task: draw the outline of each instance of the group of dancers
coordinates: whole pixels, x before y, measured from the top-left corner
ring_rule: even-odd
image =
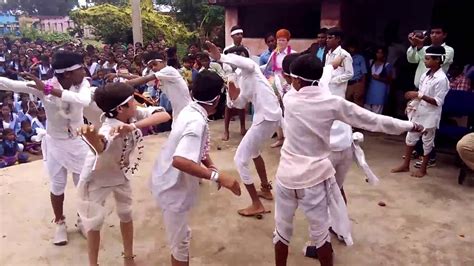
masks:
[[[161,107],[139,107],[135,102],[133,85],[159,80],[173,107],[172,129],[167,140],[158,155],[151,176],[151,189],[154,198],[161,209],[171,255],[171,266],[189,265],[189,252],[191,233],[188,223],[189,212],[197,200],[200,179],[207,179],[239,196],[241,192],[238,180],[220,171],[210,156],[210,137],[208,117],[216,112],[225,82],[217,73],[207,70],[201,71],[193,82],[191,96],[185,82],[177,70],[167,66],[161,58],[151,59],[157,73],[122,83],[111,83],[99,88],[91,88],[84,76],[82,56],[71,52],[59,51],[53,57],[54,78],[45,82],[25,73],[28,82],[0,78],[0,89],[36,95],[44,104],[47,118],[46,135],[42,143],[45,165],[50,178],[50,195],[56,226],[53,244],[64,245],[68,242],[63,205],[68,172],[72,174],[79,196],[77,224],[87,237],[90,265],[98,265],[100,232],[105,216],[104,201],[110,194],[114,195],[124,246],[123,257],[125,265],[134,265],[131,177],[136,171],[143,152],[142,134],[140,129],[166,122],[171,118]],[[415,123],[375,114],[342,98],[343,82],[337,75],[351,60],[338,44],[327,56],[325,66],[312,54],[285,56],[282,63],[281,77],[292,87],[281,100],[258,65],[241,51],[245,47],[234,47],[233,53],[221,54],[213,43],[207,42],[210,56],[215,61],[230,66],[235,75],[227,83],[230,108],[243,108],[250,102],[254,108],[253,122],[237,148],[234,162],[251,200],[251,205],[237,212],[243,216],[263,215],[271,211],[264,207],[260,199],[275,200],[275,227],[273,238],[276,265],[286,265],[289,244],[293,233],[293,221],[296,209],[301,207],[309,224],[310,240],[321,265],[333,265],[333,253],[330,241],[330,229],[348,245],[352,245],[351,228],[345,201],[343,183],[352,160],[352,126],[370,131],[398,134],[409,131],[407,138],[407,154],[411,152],[414,140],[424,132],[423,140],[427,147],[431,144],[432,127],[425,131],[423,115],[416,113],[428,104],[435,105],[429,111],[441,105],[439,87],[430,88],[440,74],[439,69],[444,51],[429,48],[426,53],[428,72],[424,75],[420,92],[410,92],[411,100],[418,99],[419,109],[413,108]],[[263,147],[280,126],[285,137],[275,179],[275,193],[268,179],[264,161],[261,155]],[[252,160],[259,176],[261,189],[257,190],[250,169]],[[340,34],[337,30],[327,33],[340,40]],[[83,116],[94,123],[85,126]],[[407,170],[407,165],[402,165],[397,171]]]

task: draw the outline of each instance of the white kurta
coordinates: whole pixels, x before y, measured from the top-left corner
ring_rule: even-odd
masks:
[[[331,77],[327,85],[330,91],[334,95],[339,96],[345,99],[348,81],[353,77],[353,71],[352,58],[349,53],[339,46],[332,51],[327,53],[325,63],[327,67],[339,56],[343,56],[344,58],[342,65],[335,69],[331,68]],[[332,151],[342,151],[351,147],[352,141],[352,128],[348,125],[339,121],[335,121],[332,127],[330,143]]]
[[[174,67],[166,66],[155,74],[156,78],[160,80],[161,84],[160,88],[166,95],[170,101],[173,111],[173,119],[176,119],[183,108],[191,102],[191,98],[188,87],[186,82],[180,74]]]
[[[57,181],[59,182],[54,190],[59,194],[66,184],[62,181],[55,180],[56,178],[65,179],[67,174],[66,169],[76,174],[80,174],[88,148],[86,144],[82,142],[80,138],[76,136],[76,130],[83,125],[83,108],[89,105],[91,101],[90,85],[86,79],[78,86],[73,86],[68,90],[64,90],[55,77],[51,80],[54,87],[63,90],[61,98],[50,95],[45,96],[42,92],[26,85],[33,82],[16,81],[0,77],[0,89],[22,93],[27,93],[35,95],[40,99],[44,106],[47,119],[46,124],[46,136],[43,140],[42,146],[43,150],[43,157],[53,184]]]

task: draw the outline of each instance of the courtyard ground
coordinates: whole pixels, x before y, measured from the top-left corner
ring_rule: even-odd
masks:
[[[348,196],[350,217],[353,224],[353,237],[355,244],[351,247],[346,247],[333,238],[336,265],[474,265],[474,187],[470,184],[461,186],[457,184],[457,169],[451,156],[439,154],[437,167],[429,170],[429,175],[421,179],[412,178],[407,174],[389,174],[390,168],[400,163],[403,150],[403,137],[367,133],[364,147],[368,162],[381,180],[379,186],[370,186],[365,182],[361,171],[354,164],[346,180],[345,189]],[[71,178],[68,184],[65,205],[69,235],[69,245],[61,247],[54,246],[51,241],[54,230],[53,216],[49,201],[48,180],[41,160],[0,170],[0,265],[87,265],[87,248],[85,239],[79,234],[74,226],[76,215],[75,207],[76,195]],[[191,245],[191,265],[227,266],[273,265],[273,255],[272,235],[274,224],[273,213],[261,220],[239,217],[235,211],[248,205],[250,198],[242,185],[242,197],[236,197],[226,190],[216,191],[215,186],[209,182],[202,182],[199,203],[192,213],[190,218],[193,237]],[[160,212],[156,207],[148,188],[148,184],[153,163],[167,135],[146,137],[144,160],[132,182],[134,194],[135,249],[137,265],[169,265],[169,252],[166,246],[165,235]],[[99,260],[100,265],[121,265],[121,238],[112,198],[107,201],[108,214],[102,232],[102,241]],[[220,141],[223,126],[222,120],[210,123],[213,134],[212,157],[221,170],[238,177],[232,160],[240,139],[236,122],[232,122],[231,140],[227,142]],[[307,224],[302,213],[298,211],[295,218],[295,232],[291,243],[288,266],[319,265],[317,261],[303,257],[301,250],[308,237]],[[263,156],[265,160],[269,177],[273,180],[279,158],[279,150],[270,148],[267,144]],[[265,207],[273,209],[273,202],[265,201]],[[379,201],[386,202],[386,207],[378,206]]]

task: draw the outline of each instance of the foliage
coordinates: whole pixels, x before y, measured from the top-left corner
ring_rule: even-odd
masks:
[[[67,15],[72,8],[78,4],[78,0],[7,0],[6,3],[1,4],[1,8],[4,10],[20,10],[26,12],[30,15],[57,16],[63,16]]]
[[[106,43],[124,42],[128,43],[132,41],[131,14],[131,10],[130,6],[119,7],[107,4],[104,4],[70,12],[70,16],[76,25],[82,26],[89,25],[94,28],[94,34]],[[156,40],[160,36],[164,36],[165,40],[170,44],[174,44],[178,42],[185,42],[192,38],[193,33],[188,31],[184,25],[178,22],[172,17],[160,14],[149,7],[142,7],[142,24],[144,37],[144,41]]]
[[[70,41],[73,39],[70,35],[66,33],[50,32],[42,32],[36,29],[32,28],[22,28],[20,31],[21,34],[18,36],[8,36],[12,39],[22,38],[26,38],[32,40],[36,40],[40,39],[48,42],[52,42],[65,43]]]
[[[170,5],[172,8],[172,12],[177,19],[185,24],[189,29],[200,32],[201,38],[208,39],[218,39],[223,41],[223,31],[222,31],[225,19],[224,7],[209,5],[207,0],[157,0],[157,4]]]
[[[110,4],[114,5],[119,6],[127,5],[129,1],[127,0],[86,0],[87,4],[93,4],[97,5],[106,4]]]

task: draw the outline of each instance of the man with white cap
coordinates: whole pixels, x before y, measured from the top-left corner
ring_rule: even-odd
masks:
[[[244,34],[242,27],[238,26],[240,25],[236,25],[231,28],[231,36],[233,40],[233,43],[230,45],[224,48],[223,53],[229,49],[236,46],[243,46],[242,42],[243,38],[243,32]],[[250,51],[248,47],[244,46],[247,50],[249,53],[250,55]]]
[[[52,207],[55,215],[56,230],[53,241],[54,245],[66,245],[68,241],[67,232],[63,210],[64,194],[67,182],[68,171],[72,173],[74,184],[77,185],[87,152],[89,147],[76,135],[76,129],[83,125],[83,109],[91,103],[91,94],[89,82],[84,78],[85,74],[82,57],[80,54],[64,51],[59,51],[54,55],[52,66],[55,71],[55,77],[45,82],[30,74],[24,73],[23,76],[34,81],[35,83],[12,80],[0,77],[0,89],[32,94],[39,98],[44,105],[47,117],[46,134],[42,141],[42,150],[46,168],[50,178],[50,194]]]

